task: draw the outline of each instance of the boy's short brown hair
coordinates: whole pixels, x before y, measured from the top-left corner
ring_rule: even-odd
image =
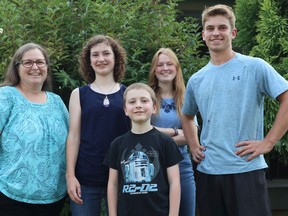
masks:
[[[236,19],[232,8],[226,5],[222,4],[218,4],[213,6],[203,9],[205,10],[202,12],[202,26],[204,29],[205,25],[206,20],[207,22],[208,17],[220,15],[225,17],[229,20],[231,28],[232,29],[236,28],[235,27],[235,23]]]
[[[157,99],[155,93],[151,87],[146,84],[142,83],[138,82],[140,83],[134,83],[127,87],[125,91],[123,96],[124,102],[124,106],[125,108],[127,94],[130,90],[137,89],[141,89],[145,90],[150,94],[153,104],[153,105],[157,106]]]

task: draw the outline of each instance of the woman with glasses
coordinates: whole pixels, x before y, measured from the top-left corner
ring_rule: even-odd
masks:
[[[12,59],[8,68],[4,82],[0,86],[0,127],[0,202],[1,216],[44,216],[59,215],[64,203],[66,194],[65,169],[65,144],[68,132],[68,110],[59,96],[51,92],[51,71],[48,56],[46,51],[42,46],[33,43],[29,43],[22,46],[17,50]]]

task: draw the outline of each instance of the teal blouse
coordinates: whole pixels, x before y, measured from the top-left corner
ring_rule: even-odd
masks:
[[[15,87],[8,86],[0,87],[0,192],[12,199],[22,202],[37,204],[53,203],[63,198],[66,194],[65,167],[65,145],[68,132],[68,110],[59,96],[50,92],[46,92],[47,96],[47,102],[40,104],[31,102],[24,98]]]

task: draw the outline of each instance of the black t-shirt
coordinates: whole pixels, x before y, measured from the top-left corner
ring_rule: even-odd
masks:
[[[169,184],[167,174],[167,168],[179,163],[183,158],[174,140],[170,137],[153,128],[153,129],[143,134],[134,134],[130,131],[123,135],[117,138],[113,141],[104,161],[104,164],[114,169],[118,170],[119,194],[118,201],[118,215],[121,216],[135,215],[140,216],[167,216],[169,212]]]

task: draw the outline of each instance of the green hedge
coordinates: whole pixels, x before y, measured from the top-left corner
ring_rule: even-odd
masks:
[[[163,46],[172,48],[177,53],[182,65],[185,79],[195,72],[207,62],[207,58],[201,58],[199,48],[204,45],[201,38],[200,27],[196,19],[190,17],[180,21],[177,20],[178,13],[177,6],[178,0],[173,0],[162,3],[158,0],[146,0],[120,1],[112,0],[108,1],[90,0],[77,0],[73,1],[53,0],[46,1],[38,0],[1,0],[0,5],[0,21],[3,32],[0,36],[0,80],[2,79],[10,59],[18,47],[24,43],[32,41],[44,45],[50,53],[54,75],[54,91],[62,96],[67,104],[71,90],[76,87],[83,84],[78,72],[78,57],[84,43],[92,36],[96,34],[106,34],[120,40],[127,51],[128,58],[127,65],[127,73],[123,84],[129,84],[138,81],[144,82],[147,80],[151,61],[153,55],[157,49]]]
[[[23,44],[29,42],[35,42],[45,46],[49,52],[52,65],[54,82],[54,92],[58,93],[67,105],[72,88],[84,84],[78,73],[78,57],[84,43],[92,36],[96,34],[106,34],[120,40],[127,52],[127,72],[125,77],[124,84],[128,85],[134,82],[146,82],[150,67],[150,63],[155,52],[161,47],[170,47],[176,52],[179,58],[186,81],[195,72],[208,61],[207,56],[202,57],[200,51],[203,45],[199,24],[197,20],[191,17],[180,21],[178,19],[177,0],[166,1],[166,3],[160,3],[160,0],[144,0],[122,1],[112,0],[108,1],[90,0],[77,0],[73,1],[55,0],[0,0],[0,28],[4,29],[0,37],[0,81],[3,80],[8,65],[15,51]],[[61,216],[70,215],[68,202],[66,203]]]

